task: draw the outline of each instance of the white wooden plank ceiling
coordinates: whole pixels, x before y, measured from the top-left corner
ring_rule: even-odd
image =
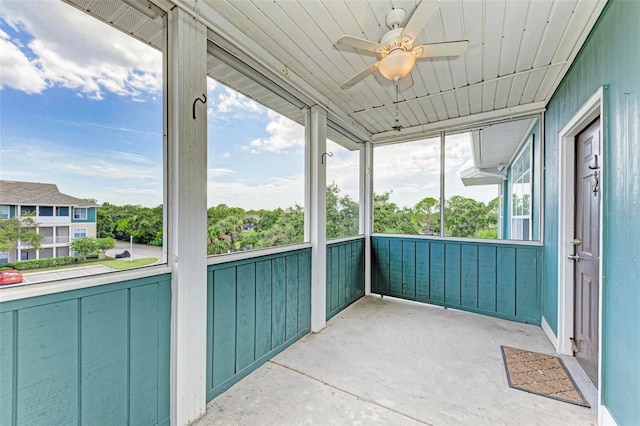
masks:
[[[405,132],[426,131],[435,123],[479,114],[483,117],[503,117],[543,108],[569,67],[602,9],[604,1],[590,0],[441,0],[440,7],[417,37],[416,43],[432,43],[456,40],[469,40],[470,46],[466,54],[456,58],[437,58],[418,61],[411,72],[416,85],[400,94],[400,120]],[[368,65],[377,61],[375,54],[344,47],[335,48],[334,43],[343,34],[378,41],[387,30],[384,16],[393,8],[404,8],[410,17],[419,0],[332,0],[328,1],[252,0],[217,0],[205,2],[219,15],[258,44],[291,72],[300,77],[374,135],[373,139],[381,142],[397,133],[389,131],[394,124],[395,94],[393,83],[376,73],[346,90],[340,88],[341,84]]]
[[[393,8],[405,8],[408,19],[421,0],[304,0],[171,0],[190,10],[210,25],[211,30],[270,67],[277,77],[313,95],[330,110],[371,134],[375,143],[386,143],[408,138],[415,138],[444,128],[459,127],[472,122],[523,115],[544,108],[581,47],[607,0],[441,0],[439,9],[425,24],[414,44],[434,43],[457,40],[469,40],[469,49],[463,56],[419,60],[411,72],[415,85],[400,94],[398,105],[402,131],[393,131],[396,102],[394,84],[376,72],[345,91],[340,86],[359,71],[378,60],[375,54],[333,44],[344,34],[378,42],[388,30],[385,21],[386,14]],[[152,19],[159,9],[167,9],[168,0],[123,0],[130,6],[121,7],[122,3],[93,0],[65,0],[157,47],[162,33],[159,19]],[[268,106],[282,101],[240,78],[233,78],[233,68],[221,67],[224,83]]]

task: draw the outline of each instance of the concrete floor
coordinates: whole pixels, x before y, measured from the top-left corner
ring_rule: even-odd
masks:
[[[553,355],[553,347],[539,327],[420,304],[373,296],[363,298],[331,320],[321,333],[308,335],[208,404],[207,413],[196,425],[368,425],[372,424],[393,425],[585,425],[596,424],[593,410],[508,388],[500,347],[504,345]]]

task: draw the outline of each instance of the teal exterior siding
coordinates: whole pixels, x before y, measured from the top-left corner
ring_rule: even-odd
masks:
[[[152,425],[169,423],[170,323],[171,292],[169,274],[154,277],[25,299],[0,304],[0,419],[0,425],[119,424]]]
[[[97,213],[97,209],[94,207],[90,207],[88,208],[87,209],[87,218],[85,219],[74,219],[73,217],[73,213],[71,213],[71,222],[74,223],[95,223],[96,221]]]
[[[326,266],[326,316],[327,320],[331,318],[364,295],[364,265],[365,243],[364,239],[333,243],[327,243]]]
[[[209,266],[208,270],[207,337],[207,400],[210,401],[310,331],[311,319],[311,249],[302,249],[284,253]]]
[[[619,424],[640,424],[640,321],[637,313],[640,302],[640,264],[638,260],[640,227],[640,205],[637,198],[640,193],[640,29],[640,1],[610,0],[597,24],[574,64],[549,103],[545,117],[545,232],[543,295],[543,315],[556,334],[558,321],[558,210],[558,133],[600,86],[608,86],[604,102],[606,114],[603,118],[602,143],[604,167],[603,188],[603,256],[602,331],[602,402]]]
[[[529,240],[534,241],[540,241],[540,229],[541,195],[540,193],[542,168],[540,163],[542,159],[541,148],[540,122],[537,122],[521,142],[526,142],[532,135],[531,157],[532,155],[532,167],[531,171],[532,177],[530,206],[531,210],[531,235]],[[511,207],[513,178],[511,168],[513,164],[509,164],[509,169],[507,173],[507,178],[503,186],[503,191],[504,197],[503,201],[504,215],[502,227],[505,239],[509,239],[511,234],[512,222]],[[514,158],[518,156],[523,150],[522,144]]]
[[[542,247],[526,245],[432,240],[422,238],[386,237],[374,236],[372,240],[372,292],[412,300],[480,313],[500,318],[539,325],[541,320],[541,265]]]

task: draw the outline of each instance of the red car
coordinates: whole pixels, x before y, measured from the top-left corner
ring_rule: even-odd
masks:
[[[15,270],[2,270],[0,273],[0,285],[12,284],[21,283],[23,280],[23,276],[19,271]]]

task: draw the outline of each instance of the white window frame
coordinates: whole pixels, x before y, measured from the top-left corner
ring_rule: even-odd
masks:
[[[88,216],[88,208],[74,207],[73,210],[73,219],[76,220],[87,220]],[[84,211],[84,215],[80,214],[78,214]]]
[[[74,239],[81,238],[86,238],[87,236],[87,228],[74,228],[73,233],[73,237]],[[77,233],[79,231],[83,231],[84,235],[78,236]]]
[[[527,242],[532,239],[532,209],[533,177],[532,171],[533,169],[533,138],[531,135],[524,144],[523,147],[510,167],[512,174],[509,184],[509,191],[510,197],[509,201],[510,223],[509,239],[524,240],[524,228],[521,224],[527,223],[528,235]],[[523,178],[529,172],[529,188],[528,192],[529,196],[529,210],[527,214],[517,214],[513,210],[513,198],[515,194],[514,188]],[[520,163],[524,166],[517,176],[514,173]],[[529,153],[529,160],[527,164],[522,161],[525,153]]]

